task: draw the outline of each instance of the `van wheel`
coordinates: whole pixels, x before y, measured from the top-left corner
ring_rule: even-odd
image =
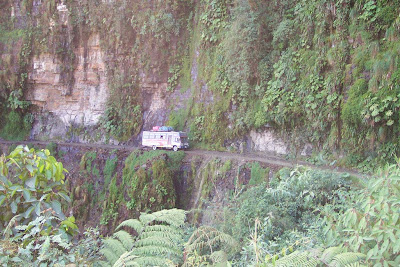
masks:
[[[173,146],[173,150],[175,151],[178,151],[178,147],[176,146],[177,145]]]
[[[152,149],[155,150],[157,149],[157,146],[153,145]]]

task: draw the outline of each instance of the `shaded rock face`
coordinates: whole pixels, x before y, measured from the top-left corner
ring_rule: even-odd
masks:
[[[265,131],[261,132],[251,131],[250,134],[250,138],[252,142],[252,149],[256,151],[260,151],[273,152],[279,154],[288,154],[288,149],[286,144],[280,139],[271,131]]]
[[[58,117],[65,125],[76,124],[93,125],[97,123],[100,117],[104,112],[108,95],[107,80],[105,69],[104,56],[100,48],[99,35],[92,35],[89,39],[86,48],[82,47],[78,47],[74,52],[77,59],[77,64],[73,71],[73,84],[66,82],[62,74],[63,64],[56,56],[49,54],[44,54],[34,57],[33,62],[33,70],[29,74],[29,78],[30,88],[27,95],[27,99],[44,111],[52,113]]]
[[[167,104],[167,89],[168,83],[162,80],[166,80],[167,79],[159,76],[156,69],[149,73],[140,73],[141,78],[140,85],[142,96],[142,107],[144,112],[143,117],[144,124],[143,127],[144,130],[149,130],[155,125],[162,125],[167,119],[167,115],[165,111],[165,108]]]

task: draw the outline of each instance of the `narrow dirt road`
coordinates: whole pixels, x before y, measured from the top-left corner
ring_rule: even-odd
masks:
[[[308,162],[302,161],[297,160],[291,161],[275,155],[264,153],[246,153],[240,154],[232,152],[226,152],[202,150],[188,150],[184,152],[189,155],[194,156],[215,157],[223,159],[232,159],[242,161],[256,161],[265,163],[271,165],[283,167],[293,167],[299,165],[307,166],[318,169],[327,170],[331,170],[340,173],[348,173],[354,176],[361,178],[367,177],[368,176],[352,170],[345,169],[332,166],[317,166],[312,164]],[[140,147],[120,145],[93,144],[81,143],[75,143],[55,142],[58,146],[65,147],[81,147],[88,148],[111,149],[123,150],[128,151],[132,151],[136,149],[140,149]],[[52,142],[48,141],[8,141],[0,140],[0,144],[9,145],[16,144],[29,145],[27,144],[36,145],[40,145],[45,146]]]

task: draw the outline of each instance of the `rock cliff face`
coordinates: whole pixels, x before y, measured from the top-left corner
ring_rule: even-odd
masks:
[[[199,73],[199,68],[204,68],[199,61],[200,49],[199,45],[193,46],[185,53],[192,54],[186,66],[189,80],[184,89],[178,81],[172,81],[174,88],[170,88],[171,67],[176,66],[176,54],[184,47],[176,45],[179,41],[188,44],[187,36],[181,31],[179,36],[166,42],[163,37],[139,39],[134,29],[129,28],[122,31],[123,27],[134,22],[114,21],[112,25],[106,25],[107,18],[101,21],[105,27],[113,28],[117,32],[106,32],[96,28],[90,16],[99,11],[94,6],[61,1],[50,7],[41,1],[33,1],[32,6],[33,19],[37,20],[41,12],[54,12],[50,20],[34,23],[43,23],[47,29],[47,48],[43,51],[34,51],[28,70],[27,89],[25,96],[35,107],[36,116],[30,138],[41,139],[66,139],[83,142],[105,141],[104,133],[98,126],[100,118],[105,115],[109,100],[120,99],[121,104],[115,108],[120,110],[124,108],[124,103],[131,103],[121,99],[125,97],[117,94],[127,94],[126,98],[133,97],[140,103],[142,120],[141,130],[150,129],[155,125],[162,125],[168,122],[171,112],[176,114],[197,105],[206,109],[212,109],[214,105],[222,100],[222,96],[214,95]],[[287,153],[285,144],[273,136],[273,132],[257,133],[253,131],[249,137],[253,145],[247,147],[254,150]],[[11,6],[12,16],[17,16],[22,25],[28,20],[20,1],[14,1]],[[116,3],[103,1],[99,6],[106,9],[99,15],[110,16],[109,12],[117,6],[117,13],[123,13],[123,7]],[[138,88],[131,97],[127,91],[114,88],[124,88],[127,84]],[[189,130],[189,125],[185,122],[179,121],[181,129]],[[157,11],[155,6],[141,6],[150,10],[150,14]],[[123,39],[122,34],[129,42],[117,41]],[[117,35],[115,41],[108,40],[113,36]],[[116,22],[125,24],[116,28]],[[152,20],[145,18],[145,23]],[[177,120],[184,120],[178,116]],[[178,66],[183,63],[178,61]],[[125,119],[131,119],[132,115]],[[97,137],[93,138],[94,133]]]
[[[122,1],[30,0],[7,0],[0,11],[1,17],[8,17],[11,22],[7,24],[4,19],[0,20],[0,26],[7,25],[11,33],[19,31],[23,33],[3,47],[0,38],[0,52],[2,61],[10,61],[9,68],[15,67],[14,85],[10,85],[5,91],[0,83],[0,99],[6,101],[11,92],[21,90],[21,99],[30,101],[32,105],[23,111],[19,110],[22,119],[28,112],[34,115],[31,139],[57,139],[84,142],[100,142],[109,141],[134,143],[140,140],[140,131],[151,129],[155,125],[169,124],[180,130],[188,131],[193,142],[212,149],[232,148],[242,150],[246,143],[246,149],[284,154],[294,150],[285,143],[288,138],[278,137],[266,124],[265,106],[261,101],[269,78],[273,70],[271,66],[257,65],[255,57],[250,52],[256,48],[267,52],[260,32],[239,30],[255,18],[244,15],[248,13],[263,17],[244,2],[239,4],[228,1],[149,1],[143,2],[131,0]],[[11,112],[5,103],[0,109]],[[243,44],[252,45],[251,50]],[[269,53],[265,52],[265,58],[269,58]],[[24,52],[25,47],[29,49],[29,53]],[[244,34],[251,33],[248,39]],[[303,140],[299,147],[305,146]]]
[[[62,68],[65,63],[60,61],[56,56],[47,53],[38,55],[33,58],[33,67],[28,78],[29,88],[27,95],[27,99],[42,110],[47,112],[52,113],[67,125],[76,124],[93,125],[97,123],[101,115],[104,113],[109,92],[107,84],[107,78],[104,60],[104,52],[101,51],[99,35],[96,34],[89,37],[86,47],[79,47],[73,52],[77,58],[77,63],[73,71],[73,85],[63,80]]]

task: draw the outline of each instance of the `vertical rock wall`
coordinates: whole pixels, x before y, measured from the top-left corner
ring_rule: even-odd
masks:
[[[86,47],[79,47],[74,52],[77,59],[77,64],[73,72],[73,78],[74,84],[69,88],[70,84],[62,80],[62,67],[63,63],[54,55],[45,53],[33,58],[33,69],[29,74],[29,80],[30,88],[28,94],[27,99],[44,111],[52,113],[58,117],[67,125],[75,123],[81,123],[87,125],[92,125],[97,123],[100,117],[104,112],[108,95],[107,80],[104,59],[104,55],[100,48],[100,42],[98,34],[90,36]]]

